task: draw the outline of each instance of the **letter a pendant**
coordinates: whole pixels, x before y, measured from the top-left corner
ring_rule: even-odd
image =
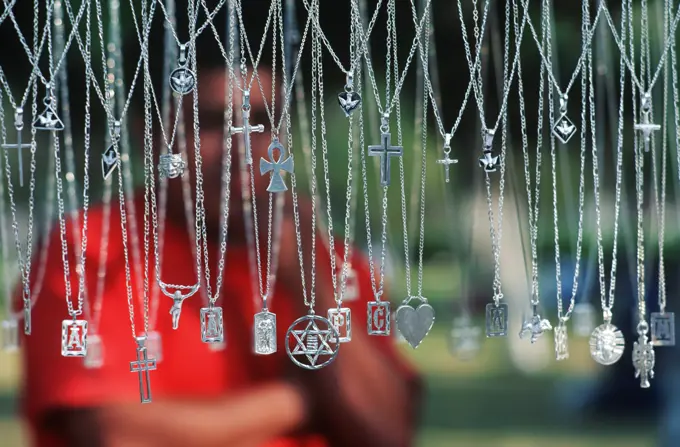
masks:
[[[221,343],[224,341],[223,314],[221,307],[212,307],[204,308],[200,309],[201,333],[202,341],[205,343]]]
[[[85,357],[87,353],[87,335],[88,325],[86,320],[71,319],[71,320],[62,320],[62,348],[61,350],[62,356],[69,357]]]

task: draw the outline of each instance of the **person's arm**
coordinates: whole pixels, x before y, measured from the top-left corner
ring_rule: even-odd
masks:
[[[316,427],[327,439],[333,447],[354,447],[359,446],[384,447],[399,447],[412,445],[417,415],[420,409],[420,381],[417,375],[408,371],[394,351],[392,337],[371,337],[365,334],[365,324],[355,323],[351,342],[342,344],[339,354],[333,364],[318,371],[304,372],[302,381],[307,387],[314,402],[313,415]],[[295,238],[283,238],[280,252],[280,280],[293,296],[302,296]],[[326,262],[327,256],[319,256],[321,243],[317,234],[317,312],[324,316],[326,309],[336,306],[330,279],[330,264]],[[305,237],[303,243],[305,264],[307,269],[311,262],[310,238],[311,228],[304,228],[311,220],[301,219]],[[361,289],[364,297],[371,294],[369,277],[364,279]],[[293,222],[288,220],[284,222],[284,234],[294,234]],[[361,322],[362,316],[356,314],[352,316]]]
[[[216,446],[245,447],[256,446],[295,430],[303,424],[307,416],[303,396],[295,385],[281,381],[259,387],[241,395],[200,402],[159,400],[145,406],[138,403],[122,404],[113,404],[90,410],[78,410],[68,409],[52,411],[45,420],[46,427],[72,447],[156,447]]]

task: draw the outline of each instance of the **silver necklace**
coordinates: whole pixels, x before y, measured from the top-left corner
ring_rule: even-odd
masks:
[[[310,370],[318,370],[332,363],[337,356],[340,348],[340,336],[331,321],[315,313],[316,257],[316,194],[312,194],[312,230],[310,251],[311,255],[310,277],[311,282],[308,296],[304,266],[304,261],[295,173],[291,173],[291,182],[296,238],[303,293],[303,302],[309,309],[307,315],[300,317],[291,324],[286,333],[285,344],[287,353],[292,362],[299,367]],[[311,32],[312,58],[312,71],[318,70],[317,63],[320,58],[321,50],[316,28],[312,28]],[[318,16],[318,5],[317,0],[312,0],[308,14]],[[312,163],[316,165],[316,155],[313,137],[312,156]],[[316,191],[316,174],[312,179],[312,189]],[[312,76],[313,82],[315,77],[313,72]],[[315,136],[316,129],[312,131]]]

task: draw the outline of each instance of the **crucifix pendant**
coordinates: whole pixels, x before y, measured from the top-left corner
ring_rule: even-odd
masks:
[[[450,165],[458,163],[458,159],[453,159],[449,157],[451,150],[450,143],[452,136],[449,132],[445,135],[444,154],[444,158],[436,161],[437,164],[442,164],[445,169],[445,182],[448,183],[450,182],[450,177],[449,173]]]
[[[88,341],[87,336],[88,324],[86,320],[79,320],[74,318],[72,319],[62,321],[62,334],[61,338],[62,344],[61,352],[63,357],[85,357],[87,353]]]
[[[277,323],[276,315],[268,310],[266,306],[261,311],[254,316],[253,335],[253,351],[259,355],[270,355],[277,352],[277,337],[276,333]]]
[[[563,144],[567,144],[576,132],[577,128],[569,118],[567,115],[567,101],[568,97],[565,95],[561,95],[559,100],[560,102],[560,115],[553,127],[552,130],[553,135]]]
[[[508,332],[508,305],[504,303],[490,303],[486,305],[486,334],[487,338],[506,337]]]
[[[19,177],[19,183],[20,187],[24,187],[23,166],[23,154],[22,149],[31,148],[33,144],[24,144],[22,141],[22,132],[24,127],[23,118],[23,108],[19,107],[15,111],[16,142],[13,144],[6,143],[1,145],[3,149],[17,149]]]
[[[282,171],[293,173],[293,157],[290,155],[284,159],[285,155],[285,149],[276,136],[268,147],[268,156],[271,161],[261,158],[260,163],[260,174],[263,175],[271,171],[271,179],[267,191],[273,193],[283,192],[288,190],[283,179],[281,172]],[[274,155],[274,149],[279,150],[279,158],[275,160]]]
[[[200,309],[201,333],[201,338],[203,343],[222,343],[224,340],[223,315],[223,311],[221,307],[215,307],[211,305],[210,307]]]
[[[649,344],[647,336],[648,326],[644,319],[638,326],[638,332],[639,338],[634,344],[632,357],[635,370],[635,378],[639,378],[641,388],[649,388],[650,384],[649,380],[654,378],[655,354],[654,347],[650,342]]]
[[[651,344],[655,346],[675,346],[675,337],[674,312],[654,312],[650,314],[651,332]]]
[[[245,158],[246,164],[250,165],[253,162],[250,141],[250,134],[254,132],[260,133],[264,133],[264,125],[260,124],[251,126],[249,121],[251,105],[250,104],[250,90],[243,90],[242,103],[242,127],[236,127],[232,126],[230,129],[230,135],[243,134],[244,138]]]
[[[651,97],[650,93],[645,93],[642,98],[641,105],[641,122],[634,125],[634,129],[642,134],[645,152],[649,152],[652,138],[652,132],[659,131],[662,127],[658,124],[651,123],[652,116],[651,103]]]
[[[381,135],[381,144],[368,146],[368,156],[380,156],[380,180],[382,186],[390,186],[390,158],[403,155],[403,146],[391,146],[391,134],[387,132],[386,121],[386,117],[383,117],[383,124],[382,128],[384,131]]]
[[[369,335],[388,336],[390,335],[390,303],[385,301],[376,300],[367,303],[367,331]]]
[[[340,307],[336,308],[330,308],[327,313],[328,319],[338,335],[337,341],[343,343],[351,341],[352,336],[351,319],[351,309],[346,307]],[[335,333],[331,335],[330,341],[336,342]]]
[[[90,369],[97,369],[102,367],[103,365],[104,354],[103,350],[104,350],[103,344],[100,336],[95,334],[88,335],[88,344],[87,353],[83,360],[85,368]]]
[[[181,290],[177,290],[173,293],[169,293],[167,284],[161,283],[159,285],[162,292],[167,296],[173,299],[173,305],[169,312],[172,317],[173,330],[177,330],[179,326],[179,321],[184,300],[194,295],[198,290],[200,286],[200,283],[197,284],[188,288],[188,292],[183,294]]]
[[[142,336],[143,337],[136,337],[137,346],[136,351],[136,361],[130,362],[130,372],[138,373],[140,399],[141,403],[149,403],[152,401],[149,371],[156,370],[157,365],[155,359],[149,358],[146,346],[146,337]]]
[[[2,350],[6,352],[13,352],[19,349],[19,338],[18,321],[11,317],[7,320],[3,320],[1,324],[2,330]]]
[[[548,319],[542,319],[537,310],[537,305],[533,305],[533,313],[529,320],[524,321],[521,329],[519,335],[522,339],[530,336],[530,340],[532,344],[536,342],[538,338],[542,336],[545,331],[553,329]]]
[[[569,358],[568,345],[568,340],[567,329],[566,324],[561,319],[560,321],[554,330],[554,336],[555,348],[556,360],[561,361]]]

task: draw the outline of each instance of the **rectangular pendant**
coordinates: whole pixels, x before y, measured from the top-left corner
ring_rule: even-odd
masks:
[[[163,358],[162,340],[160,332],[155,331],[149,331],[146,340],[145,344],[148,356],[150,358],[154,359],[157,363],[161,363]]]
[[[338,342],[343,343],[351,341],[351,312],[350,308],[346,308],[332,308],[328,310],[327,316],[332,326],[338,332],[338,339],[335,338],[334,333],[328,338],[332,342]]]
[[[253,336],[253,351],[259,355],[267,355],[274,354],[277,350],[276,323],[276,315],[265,309],[254,315]]]
[[[568,346],[568,342],[567,327],[560,323],[555,327],[554,332],[555,351],[556,355],[556,360],[559,361],[564,360],[569,358]]]
[[[651,342],[653,346],[675,346],[674,312],[668,312],[660,313],[658,312],[654,312],[650,314],[651,332]]]
[[[2,350],[8,352],[13,352],[19,349],[19,335],[18,324],[17,320],[12,318],[11,320],[2,320]]]
[[[87,353],[83,360],[85,368],[92,369],[97,369],[102,367],[103,363],[103,345],[101,339],[99,335],[91,334],[93,335],[88,336],[88,342]]]
[[[24,331],[25,335],[31,335],[32,328],[31,311],[30,305],[29,307],[25,307],[23,312],[24,314]]]
[[[508,305],[504,303],[497,304],[493,303],[486,304],[486,335],[488,338],[501,337],[506,337],[508,333]]]
[[[86,320],[76,320],[70,319],[62,321],[62,348],[61,350],[62,356],[69,357],[85,357],[87,353],[87,333],[88,325]]]
[[[201,330],[201,338],[204,343],[220,343],[224,341],[223,318],[223,312],[221,307],[208,307],[206,308],[201,308],[200,312]]]
[[[367,330],[369,335],[373,335],[386,336],[390,335],[390,303],[386,301],[375,301],[367,303]]]

